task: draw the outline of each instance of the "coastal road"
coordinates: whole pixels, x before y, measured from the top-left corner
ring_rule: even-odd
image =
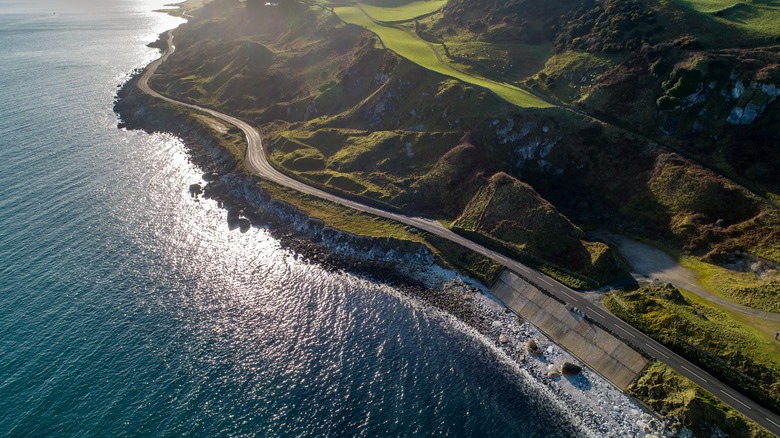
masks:
[[[394,220],[449,240],[491,259],[523,277],[539,288],[584,312],[589,318],[649,355],[690,379],[736,410],[765,428],[776,436],[780,436],[780,416],[771,412],[659,343],[610,313],[596,306],[582,295],[549,277],[501,254],[486,248],[453,232],[436,221],[389,212],[334,195],[302,183],[279,172],[267,161],[259,132],[254,127],[239,119],[208,108],[182,102],[162,95],[151,89],[148,83],[158,68],[175,50],[172,32],[168,32],[168,49],[161,58],[150,64],[138,82],[138,86],[143,92],[170,103],[205,113],[239,128],[245,133],[248,143],[246,155],[248,166],[258,176],[309,195],[315,196],[359,211]]]

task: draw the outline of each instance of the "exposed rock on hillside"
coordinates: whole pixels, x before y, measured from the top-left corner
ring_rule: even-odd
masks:
[[[780,107],[776,102],[780,92],[780,65],[778,48],[729,50],[714,52],[680,52],[669,46],[660,45],[652,48],[646,47],[602,77],[582,103],[588,110],[671,145],[719,171],[737,176],[740,182],[760,185],[775,193],[780,192],[780,173],[769,170],[780,168],[780,156],[772,152],[774,141],[780,129]]]
[[[724,156],[735,171],[757,181],[775,182],[778,156],[766,140],[779,131],[774,50],[725,52],[705,56],[671,45],[644,46],[629,56],[559,53],[558,77],[586,78],[590,93],[582,98],[583,107],[606,120],[598,122],[564,108],[539,111],[516,108],[483,89],[431,72],[383,48],[376,36],[359,27],[345,25],[328,11],[315,8],[288,15],[250,15],[238,1],[214,0],[210,12],[176,30],[177,51],[161,68],[153,85],[164,92],[215,107],[258,124],[274,164],[308,183],[387,207],[444,219],[579,273],[615,270],[615,257],[604,244],[586,241],[575,223],[621,225],[638,234],[667,241],[671,245],[701,253],[746,250],[775,260],[772,239],[780,221],[757,196],[689,159],[672,154],[649,139],[621,130],[624,125],[649,137],[664,138],[659,126],[687,133],[675,145],[702,162]],[[440,37],[470,26],[477,41],[522,39],[537,48],[552,44],[568,13],[592,4],[586,0],[488,2],[452,0],[442,12],[419,24]],[[603,41],[594,20],[593,42]],[[634,19],[650,24],[642,8]],[[572,76],[566,67],[576,64],[582,71]],[[604,76],[588,74],[592,65]],[[764,69],[750,69],[761,61]]]

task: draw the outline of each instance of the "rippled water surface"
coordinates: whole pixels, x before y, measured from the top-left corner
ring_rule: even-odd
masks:
[[[452,435],[457,436],[548,436],[565,433],[553,425],[559,416],[511,367],[503,365],[493,350],[437,312],[420,305],[390,287],[300,261],[263,230],[228,231],[225,212],[209,202],[195,203],[186,189],[201,173],[187,162],[184,146],[174,137],[116,130],[112,96],[127,73],[156,56],[144,45],[178,20],[150,12],[164,1],[0,1],[0,376],[0,435],[27,436],[133,435],[384,436]]]

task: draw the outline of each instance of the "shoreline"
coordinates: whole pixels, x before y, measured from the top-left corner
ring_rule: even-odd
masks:
[[[269,193],[257,186],[255,176],[244,174],[238,169],[238,161],[222,148],[212,134],[194,122],[188,113],[175,108],[173,117],[155,117],[151,97],[141,93],[135,85],[144,69],[140,69],[117,92],[115,111],[120,117],[119,127],[172,134],[182,139],[191,161],[209,175],[219,175],[211,181],[204,181],[204,198],[214,200],[227,210],[240,211],[252,226],[266,228],[282,247],[330,270],[343,271],[395,287],[402,293],[450,317],[479,336],[486,345],[493,345],[497,358],[501,356],[528,377],[528,382],[538,385],[554,404],[587,436],[652,436],[669,432],[661,422],[648,413],[636,402],[585,366],[580,378],[547,378],[547,362],[534,359],[518,360],[524,338],[534,338],[556,360],[580,363],[526,322],[519,322],[513,314],[508,314],[474,282],[440,266],[440,262],[424,245],[394,239],[357,236],[327,226],[321,221],[279,199],[273,199]],[[498,338],[506,331],[512,333],[513,342],[501,343]],[[601,404],[605,399],[614,402],[615,410]],[[454,293],[447,288],[457,283],[461,289]],[[440,275],[430,275],[437,270]]]
[[[302,210],[324,220],[327,224],[359,235],[373,236],[373,237],[394,236],[402,240],[417,241],[430,248],[433,253],[442,258],[447,266],[456,266],[464,274],[483,280],[485,284],[493,284],[502,266],[519,275],[519,280],[512,282],[514,287],[507,289],[500,285],[494,289],[494,294],[515,310],[531,320],[569,350],[592,365],[628,393],[651,406],[650,411],[662,412],[669,422],[675,423],[675,418],[666,407],[669,404],[680,407],[679,419],[698,432],[711,422],[695,418],[695,422],[688,413],[698,411],[697,405],[688,403],[686,398],[660,397],[652,387],[661,387],[660,395],[674,387],[654,379],[657,374],[665,374],[671,370],[683,377],[686,383],[690,380],[720,401],[716,402],[718,412],[726,413],[726,416],[717,416],[716,425],[730,431],[734,422],[743,427],[741,416],[733,416],[732,411],[739,413],[768,430],[775,430],[780,420],[775,413],[768,411],[765,406],[774,406],[763,401],[771,394],[772,376],[774,371],[764,372],[763,369],[754,371],[749,365],[746,369],[742,360],[737,365],[746,375],[760,375],[764,385],[761,391],[749,391],[751,396],[738,392],[746,385],[729,377],[732,374],[719,372],[712,374],[709,360],[701,360],[699,355],[691,355],[686,347],[680,348],[678,345],[666,342],[666,337],[644,331],[618,308],[611,308],[612,312],[604,312],[601,304],[585,296],[576,290],[586,287],[583,283],[553,268],[528,261],[522,252],[520,254],[489,237],[486,237],[482,228],[475,226],[477,232],[468,232],[478,212],[482,218],[489,210],[479,197],[472,204],[468,214],[455,215],[460,209],[450,211],[457,204],[460,208],[462,199],[451,199],[455,195],[441,197],[434,192],[420,195],[420,189],[428,188],[428,182],[436,182],[431,186],[440,190],[442,182],[448,177],[438,172],[436,167],[423,178],[417,178],[417,174],[409,180],[408,171],[403,170],[403,155],[393,155],[400,160],[382,161],[383,165],[391,164],[387,169],[395,169],[387,175],[373,176],[365,172],[371,168],[365,168],[346,179],[326,179],[338,173],[345,163],[353,162],[356,158],[342,155],[331,157],[333,148],[337,151],[342,137],[354,137],[348,131],[342,131],[347,125],[360,127],[368,119],[350,118],[355,115],[367,115],[384,107],[392,97],[390,94],[377,95],[368,106],[361,102],[360,108],[351,105],[352,102],[335,102],[340,110],[342,105],[355,109],[345,115],[350,122],[344,125],[341,119],[328,120],[327,115],[333,111],[325,111],[322,120],[306,124],[310,117],[309,109],[303,105],[310,98],[311,104],[330,95],[318,91],[301,101],[298,97],[288,99],[280,96],[281,101],[262,91],[255,96],[246,95],[246,91],[257,83],[252,75],[243,74],[244,64],[236,64],[236,60],[254,59],[252,53],[241,52],[238,58],[231,56],[219,58],[219,53],[226,53],[220,33],[235,35],[233,48],[244,47],[244,41],[251,40],[262,47],[264,44],[273,56],[268,58],[264,55],[256,60],[280,68],[292,78],[300,68],[300,59],[288,59],[282,52],[271,50],[269,45],[282,34],[276,30],[292,29],[294,32],[286,33],[290,38],[283,42],[294,44],[297,38],[305,38],[306,41],[321,41],[323,49],[332,48],[328,38],[322,39],[322,34],[310,27],[301,27],[299,22],[272,19],[256,23],[246,19],[242,7],[205,7],[197,9],[194,4],[202,5],[198,0],[190,0],[182,6],[193,11],[193,20],[170,33],[168,49],[164,52],[163,60],[176,50],[173,33],[185,51],[170,57],[172,64],[162,63],[162,76],[153,77],[154,69],[164,61],[158,61],[148,68],[140,82],[143,91],[181,108],[190,108],[202,111],[206,116],[195,115],[194,118],[200,124],[209,124],[209,117],[226,122],[227,126],[235,126],[238,130],[230,130],[232,135],[224,135],[222,131],[213,133],[223,146],[232,153],[249,173],[261,176],[264,181],[257,184],[272,194],[273,197],[287,201]],[[556,308],[562,318],[568,319],[572,324],[571,315],[565,311],[574,312],[607,331],[648,359],[655,358],[659,363],[645,369],[647,371],[637,379],[641,371],[639,359],[630,367],[633,375],[622,374],[623,377],[615,378],[612,371],[624,357],[605,351],[597,357],[591,353],[601,352],[603,345],[611,345],[612,338],[587,343],[588,327],[582,326],[572,332],[557,329],[537,310],[517,305],[533,295],[533,301],[541,305],[554,298],[560,305],[550,305]],[[754,245],[741,238],[754,234],[753,229],[761,230],[760,223],[752,221],[747,228],[740,228],[739,232],[722,242],[721,236],[711,240],[701,233],[709,233],[707,223],[695,224],[691,239],[701,239],[704,246],[717,243],[718,248],[745,244]],[[219,85],[224,85],[223,79],[231,81],[238,88],[208,87],[211,82],[208,74],[192,74],[191,73],[205,73],[196,58],[201,56],[217,57],[220,59],[219,66],[233,66],[225,71],[227,75],[220,76]],[[290,83],[271,75],[267,79],[275,85],[275,89],[295,94],[309,85],[322,86],[327,78],[324,75],[321,81],[313,76],[312,80]],[[476,113],[476,118],[469,119],[468,126],[485,127],[486,140],[492,144],[494,139],[502,140],[505,136],[496,128],[494,129],[482,124],[488,123]],[[667,159],[667,155],[652,153],[645,158],[650,158],[645,165],[677,169],[682,163]],[[578,135],[585,131],[586,125],[578,125],[564,135],[577,134],[579,138],[561,151],[567,154],[571,145],[576,148],[580,144],[591,148],[595,143]],[[393,85],[387,87],[389,93],[405,89],[406,70],[392,70]],[[406,225],[390,224],[349,211],[345,213],[337,204],[389,218]],[[260,134],[260,131],[273,135],[273,141],[268,143],[275,152],[274,157],[280,159],[268,161]],[[751,214],[764,215],[764,210],[751,201],[752,198],[737,188],[740,193],[735,195],[744,205],[756,207]],[[399,127],[389,119],[385,124],[365,125],[382,129],[401,140],[406,133],[390,133]],[[338,86],[350,86],[351,73],[343,76],[340,73],[329,78],[334,79],[332,90],[338,90]],[[506,124],[538,120],[539,114],[513,114]],[[377,60],[384,56],[396,57],[379,51],[360,52],[362,61]],[[709,176],[698,173],[689,175],[691,184],[701,182],[721,184]],[[541,226],[537,241],[544,248],[545,243],[553,245],[561,243],[560,238],[551,240],[545,237],[545,228]],[[562,169],[568,169],[570,176],[583,176],[569,163],[565,162],[565,155],[557,156]],[[288,131],[300,131],[301,138],[311,138],[315,143],[302,140],[300,144],[296,141],[285,140]],[[706,211],[718,200],[702,192],[702,199],[706,199],[701,207]],[[600,266],[617,268],[617,260],[605,256],[599,258],[603,263]],[[657,188],[641,184],[634,188],[626,189],[633,194],[636,191],[645,193],[647,188],[654,192]],[[335,128],[339,133],[333,138],[332,131],[317,132],[317,140],[308,132],[328,127]],[[440,221],[431,218],[441,218],[436,212],[445,212],[445,218],[460,217],[464,220],[452,223],[447,220]],[[362,42],[350,40],[346,46],[339,46],[339,50],[348,50],[349,47],[362,47]],[[714,353],[718,357],[733,357],[741,353],[730,354],[730,351],[719,349]],[[524,291],[523,281],[548,296],[537,296],[534,291]],[[383,158],[388,151],[395,153],[401,149],[383,149],[380,154],[371,153],[367,155]],[[669,193],[668,174],[661,179],[665,185],[661,191],[666,197]],[[599,182],[582,180],[586,185],[594,183],[597,192],[609,178]],[[610,170],[603,167],[603,162],[588,162],[596,170]],[[394,182],[394,185],[375,185],[372,181],[385,181],[388,178]],[[618,150],[625,146],[616,137],[610,137]],[[367,195],[368,200],[343,194],[345,187],[347,193]],[[362,185],[372,190],[364,190],[348,181],[365,181]],[[392,200],[389,206],[375,203],[372,199]],[[584,252],[578,250],[577,253],[585,258],[582,266],[596,266],[588,262]],[[410,105],[420,105],[413,102],[416,95],[413,91],[404,102],[412,102]],[[314,161],[298,161],[302,155],[315,156]],[[574,262],[574,251],[564,252],[565,258]],[[431,129],[447,128],[438,121],[431,125]],[[621,162],[632,157],[618,154],[614,158]],[[338,22],[328,22],[328,28],[342,28]],[[685,214],[685,209],[673,208],[673,215]],[[587,208],[591,205],[570,203],[570,207]],[[549,188],[541,174],[536,176],[543,179],[533,180]],[[678,235],[666,226],[659,231],[669,231],[666,235]],[[415,215],[414,211],[429,212],[428,217]],[[572,343],[572,338],[576,334],[582,335],[586,341],[577,339]],[[383,65],[380,71],[390,71],[391,64]],[[307,14],[307,19],[320,17],[319,13]],[[216,28],[209,27],[212,20],[221,24]],[[285,46],[289,54],[298,45]],[[322,146],[322,143],[336,139],[335,144]],[[325,157],[325,169],[321,169],[321,155]],[[266,179],[278,183],[282,188],[265,182]],[[432,77],[429,85],[434,90],[436,81]],[[596,247],[588,246],[588,251],[592,256]],[[705,392],[697,400],[709,400]],[[436,207],[431,210],[425,205],[429,201]],[[350,39],[358,36],[346,29]],[[624,211],[629,223],[632,212]],[[306,147],[323,148],[319,153]],[[300,172],[307,172],[304,179],[298,178]],[[239,130],[245,134],[247,141],[243,142]],[[753,431],[754,425],[749,421],[746,426]],[[304,149],[291,155],[288,150]],[[361,90],[362,96],[374,86]],[[322,69],[331,71],[329,65],[323,64]],[[488,175],[494,170],[489,168],[483,169]],[[501,210],[511,216],[514,210]],[[282,162],[296,164],[288,168]],[[316,162],[316,169],[311,171],[310,166]],[[264,28],[257,28],[255,24],[262,23]],[[396,206],[413,207],[400,210]],[[360,64],[350,62],[350,68]],[[509,216],[494,216],[498,220]],[[629,388],[630,382],[635,381],[635,386]],[[227,107],[221,103],[234,102]],[[369,146],[369,149],[376,149],[379,145]],[[428,166],[435,161],[426,162],[424,166]],[[468,225],[464,231],[461,222]],[[756,248],[766,248],[756,243]],[[446,162],[443,168],[451,168]],[[599,245],[599,251],[607,250]],[[227,30],[235,29],[237,34]],[[164,91],[162,96],[156,90]],[[285,94],[285,96],[298,96],[293,94]],[[569,324],[569,329],[577,326]],[[149,82],[155,85],[150,89]],[[336,110],[329,104],[326,107]],[[287,115],[283,110],[287,106]],[[444,210],[437,209],[444,206]]]

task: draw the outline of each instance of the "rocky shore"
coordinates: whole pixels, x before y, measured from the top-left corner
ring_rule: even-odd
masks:
[[[437,265],[437,257],[421,244],[389,238],[373,238],[351,234],[328,226],[286,202],[276,199],[256,184],[256,178],[243,172],[233,157],[222,149],[208,131],[198,126],[185,114],[179,114],[172,118],[167,114],[159,115],[148,105],[149,99],[134,86],[141,72],[137,73],[118,91],[115,110],[120,117],[119,128],[170,133],[182,139],[187,148],[190,161],[205,171],[203,181],[195,183],[188,188],[194,197],[214,200],[228,212],[228,226],[240,228],[240,220],[247,220],[251,226],[263,227],[288,250],[303,258],[319,264],[329,270],[345,271],[393,286],[424,301],[458,316],[463,321],[479,327],[481,323],[471,309],[439,290],[432,288],[437,281],[426,281],[427,275],[415,275],[416,267]],[[192,189],[197,184],[199,189]]]
[[[487,293],[487,289],[439,266],[439,260],[424,245],[395,239],[358,236],[332,228],[282,200],[274,199],[257,185],[255,177],[244,172],[236,159],[223,149],[207,128],[198,124],[187,114],[171,108],[154,104],[135,87],[139,71],[118,90],[115,111],[120,117],[119,128],[171,133],[182,139],[188,149],[189,159],[203,170],[204,178],[189,188],[193,197],[214,200],[228,211],[226,226],[242,228],[242,221],[256,227],[264,227],[286,249],[327,269],[344,271],[390,285],[404,294],[427,304],[494,349],[498,359],[521,374],[561,411],[568,413],[568,420],[577,428],[576,435],[598,437],[671,435],[663,423],[642,409],[638,404],[585,366],[577,376],[559,376],[560,367],[566,362],[581,366],[578,361],[546,338],[535,328],[507,311]],[[542,355],[530,355],[524,347],[529,339],[534,340],[542,351]]]

